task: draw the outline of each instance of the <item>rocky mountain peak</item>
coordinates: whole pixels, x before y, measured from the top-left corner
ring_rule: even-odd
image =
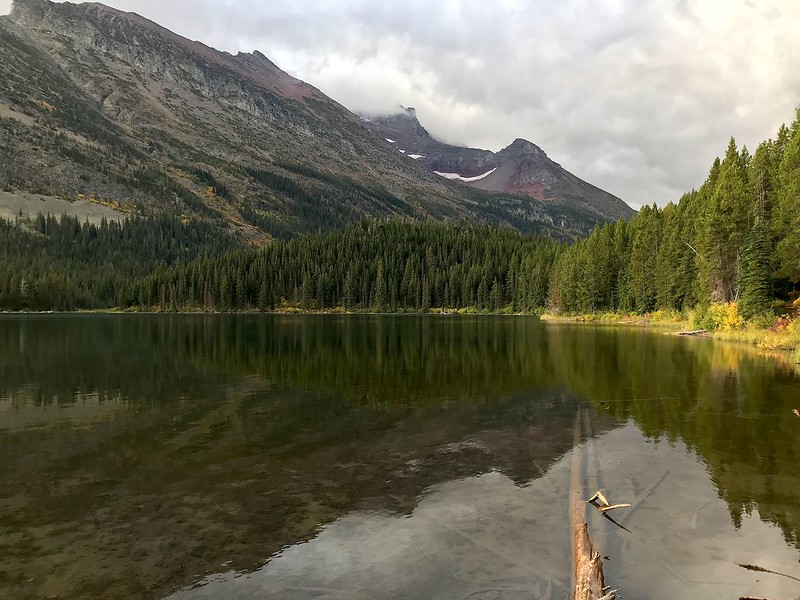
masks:
[[[510,145],[496,153],[487,150],[450,145],[439,141],[429,135],[419,122],[414,109],[402,107],[396,114],[369,119],[367,125],[381,137],[391,141],[397,148],[434,172],[467,186],[488,191],[523,194],[534,199],[592,213],[596,218],[607,219],[629,218],[634,212],[622,200],[578,178],[550,159],[539,146],[523,138],[517,138]]]
[[[241,52],[237,53],[235,58],[241,63],[253,69],[254,70],[269,74],[283,73],[275,63],[274,63],[262,53],[256,50],[251,53]]]
[[[511,158],[547,158],[546,154],[541,148],[529,141],[522,138],[517,138],[507,147],[499,152],[498,154],[507,156]]]
[[[15,140],[1,148],[0,187],[43,190],[63,196],[94,196],[143,212],[168,211],[237,229],[250,240],[332,228],[367,214],[383,216],[397,215],[485,221],[531,230],[576,233],[597,218],[616,215],[580,196],[583,205],[572,208],[572,196],[523,179],[514,161],[502,162],[490,151],[448,145],[434,139],[419,122],[415,108],[399,106],[392,116],[361,120],[320,91],[286,73],[260,52],[231,54],[185,38],[141,16],[95,3],[52,2],[48,0],[14,0],[11,16],[0,16],[0,82],[0,110],[12,117],[0,119],[0,140]],[[516,192],[534,189],[531,200],[513,196],[466,195],[460,183],[491,191]],[[542,152],[533,145],[517,144],[519,152]],[[568,220],[556,200],[570,207]],[[526,160],[535,167],[542,161]]]
[[[411,107],[400,106],[395,113],[377,116],[361,116],[364,120],[370,123],[381,124],[382,136],[393,140],[403,148],[426,150],[429,143],[434,142],[433,138],[418,120],[415,109]]]
[[[12,14],[27,11],[34,10],[38,8],[40,9],[48,7],[49,3],[47,0],[12,0],[11,11]]]
[[[275,69],[278,67],[271,60],[258,50],[254,50],[252,53],[241,52],[237,53],[237,58],[245,60],[255,64],[259,64],[270,69]]]
[[[410,119],[417,120],[416,110],[412,107],[405,107],[401,106],[400,108],[402,109],[398,116],[404,116]]]
[[[11,10],[10,15],[13,21],[18,22],[22,20],[27,20],[33,17],[38,17],[48,10],[50,3],[46,0],[12,0]]]

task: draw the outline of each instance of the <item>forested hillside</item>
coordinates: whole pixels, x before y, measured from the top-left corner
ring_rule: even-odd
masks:
[[[551,308],[565,312],[628,311],[643,313],[657,309],[682,310],[699,306],[737,301],[740,312],[746,318],[771,313],[774,298],[785,299],[800,281],[800,113],[790,127],[781,126],[775,138],[761,143],[752,156],[746,147],[739,149],[732,138],[722,161],[715,160],[703,185],[664,207],[646,206],[631,220],[597,226],[587,239],[576,242],[557,261],[549,293]]]
[[[550,239],[522,235],[507,229],[439,224],[432,222],[368,219],[333,233],[299,237],[289,241],[277,241],[262,249],[243,250],[233,237],[219,237],[217,231],[200,221],[183,222],[169,217],[125,219],[122,223],[81,224],[75,217],[39,217],[32,222],[21,224],[0,220],[0,310],[66,310],[114,307],[165,310],[197,310],[212,311],[298,309],[323,310],[338,307],[350,310],[405,311],[433,308],[530,311],[545,304],[551,267],[564,246]]]
[[[369,310],[384,311],[427,310],[431,308],[531,311],[544,305],[552,265],[564,246],[549,239],[521,235],[509,230],[486,227],[481,228],[413,221],[383,221],[368,219],[331,234],[310,236],[272,244],[261,250],[236,251],[217,258],[207,258],[161,270],[138,285],[133,295],[135,304],[148,308],[211,310],[270,310],[278,308]]]
[[[129,291],[136,280],[149,274],[160,265],[170,265],[178,261],[187,261],[206,254],[216,255],[232,249],[237,241],[231,236],[221,235],[218,229],[202,221],[183,222],[172,217],[133,217],[121,221],[104,221],[96,225],[67,216],[58,217],[40,215],[33,221],[11,222],[0,219],[0,310],[70,310],[127,306],[131,301]]]
[[[659,309],[684,312],[689,309],[727,306],[744,319],[773,319],[775,305],[788,301],[800,280],[800,110],[797,119],[751,153],[731,140],[723,159],[715,161],[703,185],[664,207],[646,206],[631,220],[596,225],[591,236],[567,246],[547,238],[523,235],[507,229],[404,219],[385,220],[369,218],[335,231],[273,242],[261,249],[242,249],[241,243],[201,220],[183,220],[173,217],[136,217],[97,226],[68,217],[43,217],[19,224],[0,221],[0,309],[65,310],[80,308],[122,308],[211,311],[292,309],[397,311],[434,309],[526,312],[547,306],[554,311],[573,313],[608,311],[645,313]]]
[[[91,196],[131,214],[150,215],[166,214],[209,223],[223,234],[234,233],[243,244],[334,230],[368,216],[428,219],[491,224],[568,239],[588,234],[595,220],[613,219],[633,212],[620,200],[585,183],[576,193],[538,199],[524,194],[469,190],[434,173],[367,128],[363,120],[315,88],[281,70],[260,52],[229,54],[182,37],[142,17],[96,3],[50,2],[46,0],[14,0],[11,15],[0,15],[0,181],[0,190],[14,194],[35,193],[67,200]]]

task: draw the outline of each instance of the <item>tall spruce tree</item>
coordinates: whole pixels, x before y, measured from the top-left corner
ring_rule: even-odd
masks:
[[[739,278],[740,254],[749,229],[749,206],[747,188],[747,163],[745,153],[740,154],[737,150],[735,140],[731,138],[724,158],[720,165],[718,176],[709,200],[703,212],[698,233],[698,250],[702,259],[699,265],[701,284],[705,292],[704,296],[713,302],[730,301],[736,299],[739,293]]]
[[[632,221],[630,225],[631,247],[630,259],[627,272],[627,293],[631,308],[636,311],[642,313],[653,310],[656,305],[656,266],[661,236],[661,213],[656,205],[650,206],[645,205]]]
[[[772,299],[770,255],[771,251],[765,217],[756,217],[755,223],[749,234],[741,254],[741,279],[740,312],[747,319],[761,313],[766,313],[770,311]]]
[[[790,127],[777,172],[778,191],[776,195],[776,206],[774,212],[773,227],[778,240],[776,250],[779,274],[787,278],[794,283],[800,282],[800,108],[798,108],[796,118]]]

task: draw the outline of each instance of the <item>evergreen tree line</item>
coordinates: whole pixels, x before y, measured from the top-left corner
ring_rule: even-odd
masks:
[[[747,318],[769,313],[775,298],[784,298],[800,280],[800,110],[790,127],[781,126],[775,138],[760,144],[753,155],[731,139],[723,159],[715,160],[703,185],[664,207],[646,206],[629,222],[597,224],[590,236],[567,247],[554,241],[490,227],[468,227],[433,222],[364,220],[333,232],[275,241],[263,249],[241,249],[242,242],[220,232],[218,224],[165,216],[136,217],[93,225],[71,217],[43,217],[18,223],[0,220],[0,309],[67,310],[82,308],[134,307],[165,310],[268,310],[286,308],[394,311],[473,308],[483,311],[529,312],[546,305],[563,312],[684,310],[717,302],[737,301],[740,312]],[[273,179],[270,185],[289,193],[288,180]],[[212,187],[216,182],[200,170],[195,174]]]
[[[128,306],[131,302],[131,291],[138,279],[153,272],[160,265],[170,265],[178,261],[189,261],[206,252],[221,253],[235,247],[233,236],[220,235],[218,227],[199,221],[187,223],[169,216],[130,217],[120,221],[104,220],[97,225],[64,215],[59,218],[39,214],[35,219],[14,222],[0,219],[0,310],[66,310]]]
[[[335,232],[298,238],[283,242],[275,242],[264,249],[236,251],[214,258],[208,257],[162,269],[141,281],[134,291],[133,303],[143,308],[175,310],[269,310],[291,307],[319,310],[341,307],[348,310],[388,311],[473,308],[484,311],[530,311],[545,305],[550,269],[564,246],[551,240],[523,235],[507,230],[487,227],[467,227],[430,222],[367,219]]]
[[[549,294],[550,308],[566,312],[615,311],[647,312],[658,309],[682,310],[712,303],[738,301],[740,311],[746,319],[770,312],[774,298],[784,296],[800,279],[800,112],[791,127],[781,126],[776,137],[760,144],[752,156],[744,146],[740,151],[732,137],[723,160],[715,160],[703,185],[664,207],[646,206],[630,221],[598,225],[587,239],[577,241],[559,257],[553,272]]]

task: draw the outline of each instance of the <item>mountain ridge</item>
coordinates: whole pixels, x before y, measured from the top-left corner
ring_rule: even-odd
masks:
[[[564,238],[586,233],[599,215],[579,207],[553,206],[517,195],[483,193],[448,182],[386,144],[354,114],[312,86],[282,71],[261,52],[230,54],[180,36],[146,18],[97,4],[54,3],[47,0],[14,0],[11,14],[0,18],[0,77],[7,83],[0,91],[0,133],[13,143],[1,145],[0,186],[72,198],[96,198],[138,213],[166,211],[184,218],[203,218],[256,242],[308,232],[336,228],[365,216],[422,218],[490,223]]]
[[[420,123],[414,108],[401,107],[395,114],[366,116],[365,122],[378,134],[393,141],[401,151],[414,157],[433,171],[458,181],[467,186],[489,191],[525,194],[541,201],[578,205],[602,218],[629,218],[636,212],[619,198],[576,176],[548,157],[547,153],[537,145],[523,138],[517,138],[510,144],[497,152],[448,144],[436,140]]]

